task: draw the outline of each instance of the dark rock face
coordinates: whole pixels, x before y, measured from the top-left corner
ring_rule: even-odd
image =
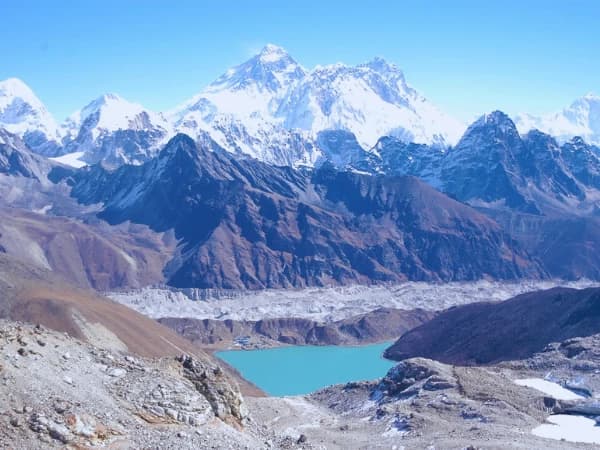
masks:
[[[586,217],[571,215],[558,215],[544,216],[503,211],[486,210],[485,212],[495,220],[531,254],[537,256],[545,269],[553,278],[572,279],[588,278],[593,279],[600,279],[600,218],[596,216]]]
[[[379,169],[379,160],[376,155],[363,149],[358,143],[354,134],[350,132],[342,130],[327,130],[319,133],[317,137],[317,146],[323,153],[324,158],[338,169],[353,170],[369,173],[376,173]]]
[[[433,312],[422,310],[406,311],[386,308],[382,308],[371,312],[331,323],[319,323],[309,319],[295,318],[265,319],[257,321],[214,320],[210,319],[163,318],[158,321],[196,344],[217,344],[221,342],[231,342],[242,336],[261,337],[282,343],[298,345],[345,345],[376,342],[392,339],[429,320],[434,316]]]
[[[335,171],[328,165],[310,175],[288,168],[271,166],[252,160],[236,160],[229,155],[198,148],[190,138],[181,135],[174,137],[157,158],[141,166],[123,166],[112,172],[97,166],[74,174],[72,195],[84,203],[105,203],[100,217],[113,224],[129,220],[148,225],[156,231],[174,230],[181,243],[178,254],[166,268],[169,284],[179,287],[261,288],[411,280],[471,280],[487,276],[504,279],[544,277],[544,271],[502,231],[496,223],[463,204],[450,199],[417,179],[370,176]]]
[[[34,154],[29,150],[24,142],[20,138],[5,131],[4,129],[0,129],[0,174],[25,177],[40,181],[42,174],[41,166],[46,166],[50,164],[42,162],[42,158]]]
[[[543,266],[553,277],[575,279],[582,277],[597,279],[600,274],[600,229],[597,195],[593,192],[600,188],[600,150],[596,147],[588,145],[580,138],[575,138],[561,146],[551,136],[534,130],[521,137],[513,122],[503,113],[497,111],[482,117],[470,126],[456,147],[443,151],[425,146],[403,143],[388,137],[379,140],[376,149],[382,160],[382,170],[386,173],[413,175],[419,177],[452,197],[468,203],[495,220],[532,255],[540,260]]]
[[[568,165],[576,179],[585,185],[600,189],[600,148],[588,145],[580,138],[576,137],[562,146],[562,156],[564,160]]]
[[[375,148],[381,159],[382,170],[387,174],[410,175],[419,177],[454,198],[474,204],[487,203],[493,207],[526,213],[545,214],[572,210],[575,205],[587,200],[585,187],[598,188],[600,184],[600,151],[577,138],[561,146],[550,135],[534,130],[521,137],[514,123],[507,115],[498,110],[480,118],[469,127],[457,145],[445,151],[423,145],[407,144],[390,137],[381,138]]]
[[[535,130],[521,138],[512,120],[502,113],[497,111],[481,118],[470,127],[456,147],[449,150],[443,161],[441,174],[442,190],[456,198],[466,201],[500,202],[513,211],[538,214],[545,212],[556,203],[567,205],[569,199],[579,202],[585,199],[585,192],[570,172],[567,163],[562,159],[561,149],[555,140],[550,136]]]
[[[563,288],[556,288],[551,290],[528,293],[500,303],[478,303],[451,308],[428,322],[406,333],[392,346],[386,351],[385,356],[397,360],[401,360],[418,356],[453,364],[483,364],[506,360],[524,359],[542,350],[552,342],[559,342],[578,336],[589,336],[600,332],[600,288],[594,288],[579,290]]]

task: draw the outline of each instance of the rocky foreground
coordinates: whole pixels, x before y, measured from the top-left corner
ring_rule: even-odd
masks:
[[[144,358],[122,351],[104,349],[39,326],[3,321],[0,326],[0,448],[21,449],[56,448],[145,448],[152,449],[179,448],[249,449],[270,448],[444,448],[592,448],[592,444],[579,444],[538,437],[531,432],[555,413],[598,415],[600,411],[593,401],[600,388],[600,335],[551,344],[543,351],[525,360],[504,362],[495,366],[477,367],[453,366],[422,358],[403,360],[381,380],[334,386],[305,397],[271,398],[243,397],[234,381],[214,363],[191,356]],[[514,380],[545,378],[571,389],[577,399],[565,401],[531,388],[517,385]]]
[[[2,322],[0,328],[0,447],[10,449],[68,448],[191,448],[262,448],[281,445],[280,440],[254,423],[236,386],[219,367],[191,357],[146,359],[129,354],[101,349],[65,335],[30,325]]]
[[[381,380],[329,387],[305,398],[250,399],[250,405],[256,416],[281,432],[292,429],[302,430],[307,440],[319,448],[405,449],[504,449],[508,448],[533,449],[598,448],[594,443],[578,443],[539,437],[531,432],[555,414],[583,415],[590,417],[600,416],[600,408],[596,400],[600,386],[600,335],[551,344],[543,351],[526,360],[507,362],[494,366],[476,367],[454,366],[422,358],[414,358],[400,362]],[[567,386],[575,400],[564,400],[532,388],[518,385],[515,381],[526,379],[540,380],[545,377],[557,386]],[[583,429],[577,439],[584,440]]]

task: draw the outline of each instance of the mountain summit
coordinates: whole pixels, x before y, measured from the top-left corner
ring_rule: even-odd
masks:
[[[60,139],[59,129],[54,119],[39,99],[24,82],[16,78],[10,78],[0,82],[0,127],[21,137],[29,147],[41,153],[46,153],[50,152],[59,145]]]
[[[457,121],[445,115],[407,83],[401,69],[379,57],[358,66],[339,65],[319,66],[309,72],[295,61],[283,48],[270,44],[246,62],[229,70],[206,88],[172,113],[172,120],[177,130],[195,137],[200,132],[207,132],[224,148],[233,152],[251,156],[270,163],[296,165],[314,165],[321,155],[316,138],[322,130],[340,130],[353,132],[362,146],[371,148],[382,135],[393,135],[403,140],[446,146],[457,141],[464,127]]]
[[[171,127],[163,115],[146,109],[140,104],[129,102],[116,94],[108,93],[97,98],[80,110],[75,112],[68,118],[63,126],[65,147],[64,153],[81,152],[85,155],[83,159],[90,164],[102,161],[110,165],[119,165],[125,163],[140,163],[155,155],[171,134]]]
[[[535,128],[550,134],[555,137],[561,142],[565,142],[575,137],[581,137],[587,142],[594,145],[600,145],[600,96],[591,93],[588,94],[576,100],[568,107],[559,112],[553,114],[542,116],[536,116],[528,114],[522,114],[517,116],[515,120],[520,131],[525,132]]]

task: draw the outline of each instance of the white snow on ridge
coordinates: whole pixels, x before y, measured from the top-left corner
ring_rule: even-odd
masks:
[[[48,158],[51,160],[65,165],[67,165],[76,168],[86,167],[87,163],[79,159],[84,156],[85,152],[74,152],[72,153],[66,154],[59,157]]]
[[[197,290],[179,290],[167,287],[145,288],[134,290],[106,293],[110,298],[152,318],[171,317],[205,319],[259,320],[266,318],[299,317],[324,322],[339,320],[372,311],[382,307],[409,309],[443,310],[452,306],[481,301],[501,301],[522,293],[559,286],[582,288],[599,285],[588,281],[569,282],[549,281],[525,281],[517,283],[480,281],[469,283],[443,283],[410,282],[389,286],[355,286],[324,288],[276,289],[257,291]]]
[[[519,379],[514,381],[515,384],[532,388],[550,396],[558,400],[577,400],[584,399],[584,397],[573,392],[563,387],[556,383],[539,378],[533,378],[529,379]]]
[[[538,129],[555,137],[560,142],[565,142],[577,136],[581,137],[588,143],[595,145],[600,145],[600,96],[596,95],[590,93],[576,100],[568,107],[559,112],[541,116],[536,116],[529,114],[520,114],[515,117],[515,122],[520,133],[525,133],[532,129]]]
[[[300,133],[308,142],[313,141],[320,131],[335,129],[351,131],[356,135],[359,143],[367,148],[372,148],[381,136],[392,135],[406,141],[445,145],[456,143],[465,128],[463,124],[444,114],[407,84],[401,70],[380,58],[357,66],[348,66],[340,63],[326,66],[317,66],[313,71],[306,71],[281,48],[268,44],[260,53],[246,62],[229,70],[200,93],[171,112],[169,116],[178,131],[194,136],[205,130],[222,146],[231,151],[240,151],[267,162],[281,161],[277,154],[291,132]],[[315,154],[306,152],[302,154],[290,154],[291,165],[315,160]]]
[[[111,132],[128,129],[139,130],[150,128],[154,125],[167,129],[169,126],[165,118],[160,114],[147,110],[140,104],[127,101],[116,94],[105,94],[91,102],[80,110],[72,114],[67,120],[64,127],[72,132],[76,132],[84,125],[88,126],[93,125],[92,130],[94,140],[103,132]],[[85,123],[89,121],[93,123]]]
[[[0,82],[0,126],[4,128],[8,131],[21,137],[27,132],[32,132],[37,131],[43,133],[49,140],[59,140],[60,136],[59,129],[53,117],[47,110],[44,105],[27,85],[22,81],[16,78],[10,78]]]

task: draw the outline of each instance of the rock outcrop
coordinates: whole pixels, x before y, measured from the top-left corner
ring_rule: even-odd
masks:
[[[392,346],[385,353],[386,357],[398,360],[419,356],[454,364],[485,364],[505,360],[523,359],[543,350],[549,343],[564,341],[570,338],[595,335],[600,332],[600,288],[591,288],[580,290],[561,288],[556,288],[545,291],[539,291],[520,295],[504,302],[492,303],[475,303],[451,308],[424,324],[406,333]]]

